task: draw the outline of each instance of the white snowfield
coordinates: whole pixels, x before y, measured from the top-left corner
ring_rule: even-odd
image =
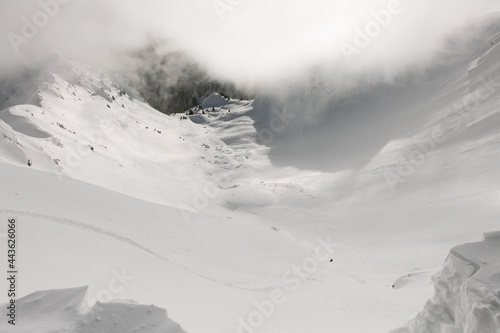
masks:
[[[446,259],[452,246],[476,241],[484,231],[499,230],[500,184],[500,35],[497,23],[484,29],[459,62],[437,61],[431,72],[389,84],[369,85],[337,101],[336,90],[319,88],[300,95],[284,97],[264,94],[254,101],[226,99],[214,93],[187,120],[162,114],[148,106],[121,78],[61,58],[48,65],[35,96],[26,96],[26,101],[41,101],[0,107],[0,272],[7,272],[6,223],[11,216],[18,219],[18,266],[16,327],[8,326],[6,314],[0,315],[0,332],[180,332],[199,333],[388,332],[402,326],[403,332],[421,332],[444,329],[448,332],[498,332],[498,239],[493,233],[480,243],[456,247]],[[6,278],[0,279],[0,304],[8,303]],[[432,299],[434,274],[436,296]]]

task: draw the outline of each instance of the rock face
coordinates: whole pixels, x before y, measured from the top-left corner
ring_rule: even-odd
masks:
[[[37,332],[42,333],[46,332],[113,333],[139,332],[148,333],[185,333],[179,324],[168,318],[166,310],[151,305],[147,306],[128,302],[97,303],[90,309],[84,309],[82,306],[88,287],[79,288],[43,291],[36,292],[20,299],[16,302],[18,318],[15,327],[15,332]],[[3,320],[0,324],[0,332],[9,332],[14,327]]]
[[[254,95],[237,88],[233,82],[217,79],[209,75],[205,69],[185,53],[178,51],[163,54],[158,51],[158,46],[151,45],[134,54],[134,58],[136,65],[135,74],[128,78],[132,85],[138,90],[141,95],[152,107],[165,114],[181,113],[193,107],[200,105],[206,97],[215,92],[225,96],[237,99],[251,99]]]
[[[421,332],[432,333],[451,332],[472,332],[496,333],[500,332],[500,232],[484,234],[482,242],[473,243],[460,245],[452,249],[440,273],[434,276],[435,294],[433,298],[429,300],[422,311],[404,327],[397,329],[392,333]]]

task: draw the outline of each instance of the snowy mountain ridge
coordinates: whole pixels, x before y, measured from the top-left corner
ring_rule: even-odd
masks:
[[[285,99],[282,105],[260,98],[255,101],[228,99],[212,93],[192,115],[167,116],[151,108],[122,79],[78,63],[61,60],[26,86],[29,93],[19,92],[0,112],[0,173],[2,177],[0,219],[16,216],[20,222],[20,295],[25,296],[41,290],[53,290],[19,299],[20,304],[38,295],[101,312],[106,319],[95,332],[110,330],[110,313],[127,311],[116,299],[133,299],[163,308],[190,333],[254,331],[270,332],[303,331],[326,332],[386,332],[402,325],[431,298],[420,315],[416,315],[402,332],[419,332],[443,327],[473,333],[478,317],[490,324],[480,328],[496,333],[496,269],[497,237],[490,235],[481,243],[456,247],[435,279],[436,296],[432,298],[431,276],[439,270],[451,247],[477,239],[478,233],[498,229],[498,191],[500,76],[498,34],[480,48],[465,66],[437,73],[433,80],[398,95],[389,86],[375,87],[362,97],[333,104],[319,98],[314,106],[327,105],[335,110],[302,127],[308,105],[317,95]],[[83,324],[70,329],[83,331],[96,322],[74,314],[68,321]],[[139,312],[150,309],[158,323],[169,322],[163,312],[153,307],[131,306]],[[131,278],[126,285],[115,288],[116,272],[126,272]],[[319,256],[318,246],[326,242],[333,250]],[[300,111],[287,118],[284,110]],[[88,286],[85,300],[83,290],[74,287]],[[319,97],[331,96],[327,88]]]

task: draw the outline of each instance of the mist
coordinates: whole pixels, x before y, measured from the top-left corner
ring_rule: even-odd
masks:
[[[500,9],[499,1],[487,0],[445,0],[441,1],[375,0],[336,1],[318,0],[277,0],[273,1],[255,0],[195,0],[173,1],[146,0],[138,2],[126,2],[115,0],[28,0],[24,1],[2,0],[0,4],[0,24],[1,42],[0,71],[32,64],[55,52],[68,58],[82,61],[105,69],[123,71],[131,66],[129,54],[153,40],[164,42],[164,52],[182,49],[213,75],[246,85],[273,84],[290,80],[299,80],[313,71],[336,73],[337,77],[375,77],[388,81],[415,67],[424,68],[430,65],[438,53],[446,52],[451,34],[470,39],[466,27],[473,22],[480,22],[483,16]]]

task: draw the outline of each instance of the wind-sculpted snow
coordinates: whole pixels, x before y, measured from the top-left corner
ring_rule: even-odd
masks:
[[[452,249],[440,273],[434,276],[435,294],[433,298],[429,300],[423,310],[405,327],[394,331],[394,333],[439,333],[443,332],[486,333],[500,333],[500,232],[485,234],[482,242],[473,243],[461,245]]]
[[[181,326],[169,318],[165,310],[151,305],[141,305],[131,301],[117,301],[110,303],[96,303],[91,309],[87,309],[82,305],[87,291],[87,287],[57,290],[39,291],[19,299],[17,303],[17,311],[23,315],[17,321],[15,326],[11,326],[4,320],[0,321],[0,332],[33,333],[53,333],[57,332],[72,333],[126,333],[130,332],[153,333],[185,333]],[[8,305],[4,304],[0,306],[4,308]]]
[[[28,118],[22,117],[12,113],[11,110],[19,112],[21,111],[22,107],[15,107],[10,110],[8,109],[0,112],[0,119],[10,126],[15,131],[34,138],[39,138],[43,139],[45,138],[49,138],[53,135],[45,131],[44,131],[30,121]],[[32,109],[39,109],[35,106],[29,105],[24,107],[24,112],[32,113],[31,112]]]

